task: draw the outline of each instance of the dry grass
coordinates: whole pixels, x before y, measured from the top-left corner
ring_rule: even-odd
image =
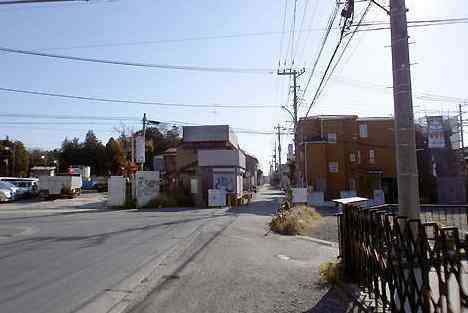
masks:
[[[343,281],[343,267],[342,263],[338,262],[327,262],[320,265],[320,279],[322,283],[336,284]]]
[[[271,230],[277,233],[285,235],[306,235],[310,230],[321,218],[320,214],[317,213],[313,208],[305,206],[297,206],[288,210],[275,215],[269,225]]]

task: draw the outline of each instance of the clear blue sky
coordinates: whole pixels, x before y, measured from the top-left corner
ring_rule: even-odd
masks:
[[[258,32],[282,31],[284,0],[192,1],[121,0],[32,5],[0,6],[1,46],[80,56],[150,63],[218,67],[269,68],[276,69],[280,54],[281,35],[276,35],[138,45],[83,48],[71,48],[83,45],[145,41]],[[196,109],[90,102],[0,92],[1,113],[44,114],[86,116],[120,116],[140,118],[145,111],[151,119],[167,121],[173,120],[197,123],[226,124],[239,128],[270,130],[279,122],[285,123],[289,115],[278,108],[286,101],[288,80],[285,76],[139,69],[110,65],[93,64],[1,53],[0,87],[38,90],[89,96],[198,104],[214,103],[237,104],[264,104],[277,105],[278,109]],[[361,33],[356,37],[312,114],[356,114],[367,116],[391,115],[393,111],[392,96],[385,88],[371,88],[370,83],[391,87],[390,35],[388,31]],[[414,90],[467,98],[466,85],[468,24],[462,24],[410,30]],[[83,138],[87,128],[92,128],[104,142],[113,134],[113,125],[108,122],[87,125],[69,124],[24,126],[8,124],[4,122],[28,122],[33,120],[0,117],[0,134],[21,140],[29,147],[58,148],[65,136]],[[418,19],[468,16],[468,3],[464,0],[412,0],[407,3],[410,10],[409,19]],[[311,68],[323,32],[314,31],[296,35],[296,65]],[[275,136],[238,134],[240,142],[244,149],[258,156],[265,168],[271,156]],[[324,28],[335,0],[309,0],[303,28]],[[415,101],[416,109],[453,110],[456,105]],[[335,29],[319,66],[319,74],[329,58],[331,49],[336,41]],[[300,28],[306,0],[297,0],[296,28]],[[368,21],[385,21],[388,17],[373,8],[367,17]],[[286,27],[290,27],[294,0],[288,0]],[[311,99],[316,79],[314,79],[301,109],[302,114]],[[282,60],[290,37],[286,34],[283,38]],[[299,82],[304,87],[307,74]],[[284,144],[292,138],[284,136]]]

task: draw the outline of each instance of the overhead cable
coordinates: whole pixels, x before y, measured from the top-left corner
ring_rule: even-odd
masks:
[[[75,61],[96,63],[116,65],[146,68],[152,68],[172,70],[200,71],[207,72],[239,73],[252,74],[272,74],[275,72],[271,69],[238,68],[220,67],[207,67],[193,66],[179,65],[157,64],[135,62],[112,60],[92,58],[53,54],[44,52],[15,49],[4,47],[0,47],[0,51],[17,54],[29,55]]]
[[[159,106],[174,107],[207,108],[205,107],[211,108],[250,109],[278,108],[278,105],[256,104],[249,105],[247,104],[241,104],[237,105],[233,104],[218,104],[214,103],[210,104],[194,104],[176,103],[172,103],[149,101],[145,101],[122,99],[113,99],[109,98],[93,97],[73,95],[57,93],[42,91],[38,91],[19,89],[0,87],[0,91],[12,92],[16,93],[38,95],[44,96],[66,98],[71,99],[102,102],[117,103],[135,104],[150,105]]]

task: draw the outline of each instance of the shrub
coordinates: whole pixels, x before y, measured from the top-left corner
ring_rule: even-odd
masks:
[[[285,211],[281,211],[273,217],[269,225],[271,230],[280,234],[287,235],[305,235],[308,231],[321,217],[313,208],[305,206],[297,206]]]
[[[146,207],[151,208],[153,208],[174,207],[178,205],[177,201],[173,195],[165,193],[160,193],[157,197],[150,202]]]
[[[331,262],[326,262],[320,265],[320,279],[322,283],[336,284],[341,282],[343,279],[344,273],[343,268],[343,264],[340,262],[335,262],[329,261]]]
[[[128,197],[125,201],[123,207],[125,209],[136,209],[137,207],[137,203],[136,199],[132,199]]]

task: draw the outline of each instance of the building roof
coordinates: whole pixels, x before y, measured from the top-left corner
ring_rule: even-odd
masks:
[[[301,117],[300,119],[301,121],[317,119],[327,120],[346,119],[356,119],[359,117],[356,115],[315,115],[313,116],[305,117]]]
[[[391,116],[389,117],[365,117],[359,118],[357,119],[358,123],[360,121],[393,121],[394,119],[395,118]]]
[[[30,169],[32,170],[55,170],[56,168],[57,167],[47,166],[35,166]]]
[[[204,125],[200,126],[183,126],[183,143],[186,144],[213,143],[224,143],[229,145],[237,149],[239,148],[238,140],[232,128],[228,125]]]

